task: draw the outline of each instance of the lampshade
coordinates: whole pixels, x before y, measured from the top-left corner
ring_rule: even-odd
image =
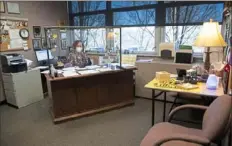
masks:
[[[197,37],[194,43],[194,46],[203,47],[223,47],[227,45],[222,36],[220,32],[219,31],[219,26],[218,22],[212,22],[212,20],[209,21],[211,22],[205,22],[203,25],[203,27],[201,31]]]

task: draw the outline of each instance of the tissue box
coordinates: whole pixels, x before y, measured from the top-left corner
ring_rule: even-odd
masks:
[[[159,72],[156,72],[156,79],[160,81],[169,81],[170,79],[170,73],[163,71]]]

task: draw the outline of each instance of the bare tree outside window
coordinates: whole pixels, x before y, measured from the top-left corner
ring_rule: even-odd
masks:
[[[134,53],[150,51],[154,50],[155,42],[155,26],[145,26],[148,25],[155,24],[155,10],[153,9],[148,9],[144,10],[129,11],[123,12],[115,12],[114,15],[114,25],[125,25],[122,29],[122,49],[129,53]],[[143,26],[131,27],[126,27],[129,25],[141,25]]]
[[[104,1],[85,1],[84,4],[84,12],[94,11],[101,10],[105,9],[106,7],[106,2]]]
[[[169,24],[174,24],[171,26],[166,26],[165,29],[165,41],[168,42],[172,42],[178,45],[193,45],[193,43],[196,37],[200,31],[201,27],[200,25],[187,25],[189,24],[209,21],[211,19],[221,22],[222,20],[222,16],[221,11],[222,13],[223,5],[221,4],[206,4],[202,5],[198,5],[184,6],[167,8],[166,11],[166,23]],[[180,24],[182,26],[175,26],[176,24]]]
[[[122,27],[122,49],[129,51],[133,49],[133,52],[155,52],[155,40],[156,36],[155,35],[156,15],[157,17],[156,11],[161,12],[154,6],[160,6],[159,2],[155,1],[111,1],[111,9],[106,9],[106,1],[87,1],[83,2],[77,1],[79,2],[71,2],[72,6],[71,9],[73,14],[75,14],[73,18],[74,25],[81,26],[105,26],[107,20],[107,24],[111,24],[115,26],[119,26]],[[196,37],[200,31],[202,23],[210,20],[208,19],[213,19],[218,22],[222,22],[223,3],[207,4],[196,3],[195,5],[186,2],[179,6],[178,2],[171,4],[166,5],[167,2],[164,2],[164,4],[160,3],[164,6],[164,11],[166,11],[165,22],[161,19],[162,20],[156,23],[160,26],[160,24],[165,25],[165,41],[175,43],[175,46],[184,45],[192,45]],[[94,46],[98,47],[100,46],[104,46],[104,50],[108,45],[108,41],[104,40],[106,34],[100,40],[99,36],[104,34],[101,33],[108,33],[106,32],[94,30],[86,30],[80,32],[80,38],[84,43],[86,47]],[[196,48],[192,48],[196,50],[199,49],[202,53],[202,49]],[[105,44],[101,43],[102,40],[107,42]],[[83,16],[81,12],[87,13]],[[96,14],[91,13],[96,10]],[[162,34],[158,36],[158,37],[162,37]],[[90,36],[89,38],[86,36]],[[115,40],[111,42],[115,42]]]

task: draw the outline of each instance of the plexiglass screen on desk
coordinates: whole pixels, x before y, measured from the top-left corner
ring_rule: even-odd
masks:
[[[73,47],[73,43],[78,40],[81,41],[84,51],[84,52],[90,59],[92,63],[92,65],[102,65],[110,63],[120,63],[120,53],[122,53],[122,51],[120,51],[121,45],[120,36],[121,38],[121,28],[119,27],[80,27],[70,26],[58,27],[54,26],[52,27],[47,27],[46,29],[50,37],[50,41],[48,38],[48,44],[51,44],[52,56],[53,54],[55,58],[57,57],[59,58],[60,56],[68,58],[69,54],[75,51]],[[64,60],[64,64],[67,63]],[[57,45],[52,45],[52,44],[56,44]],[[52,37],[55,36],[57,37]],[[52,47],[55,46],[57,47]]]

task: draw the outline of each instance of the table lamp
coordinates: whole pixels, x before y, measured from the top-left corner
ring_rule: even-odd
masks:
[[[202,27],[201,31],[197,37],[194,43],[194,46],[202,47],[206,47],[207,49],[205,53],[206,53],[206,56],[204,66],[205,70],[209,71],[210,67],[210,53],[213,53],[211,52],[210,51],[210,47],[225,47],[227,45],[222,36],[220,32],[219,31],[219,26],[218,22],[213,22],[212,18],[211,20],[210,18],[210,22],[205,22],[203,25],[203,29]]]

